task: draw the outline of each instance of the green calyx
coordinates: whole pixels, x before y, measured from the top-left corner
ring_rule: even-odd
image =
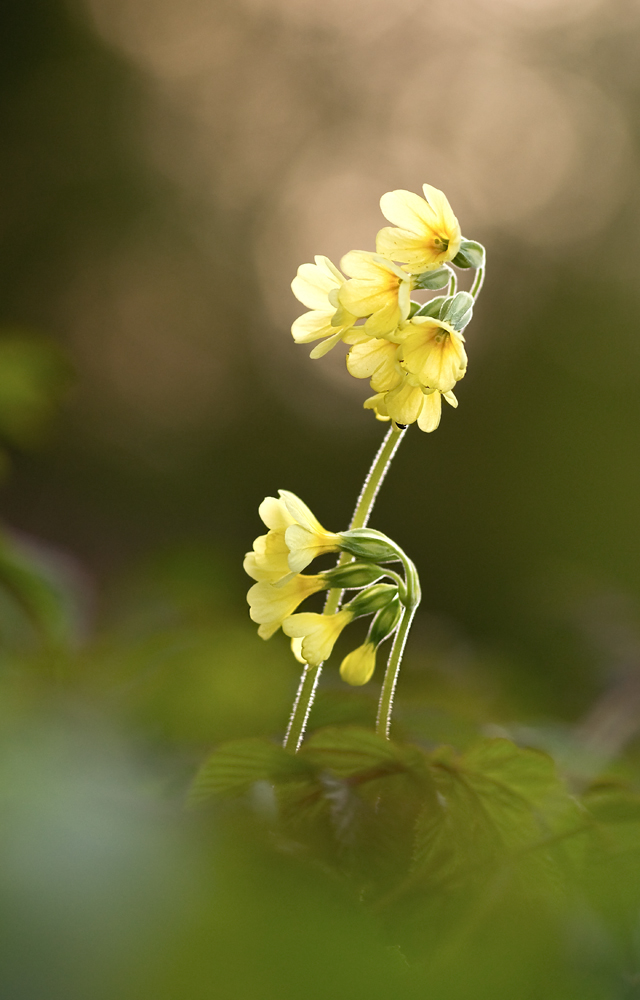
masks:
[[[322,574],[329,588],[354,589],[363,588],[375,583],[385,575],[385,571],[380,567],[372,563],[353,562],[346,565],[336,567]]]
[[[452,262],[456,266],[463,269],[484,267],[485,261],[485,250],[481,243],[462,239],[458,253]]]
[[[371,625],[369,633],[368,640],[376,647],[392,634],[398,626],[404,610],[403,606],[399,599],[393,599],[377,613]]]
[[[396,545],[381,532],[374,529],[364,528],[358,528],[339,533],[341,549],[357,558],[372,562],[380,562],[397,561],[402,557]]]
[[[375,584],[358,594],[343,610],[349,610],[354,618],[377,612],[384,608],[392,601],[397,601],[398,587],[394,584]]]

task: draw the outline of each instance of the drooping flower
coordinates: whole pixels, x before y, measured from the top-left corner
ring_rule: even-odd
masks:
[[[346,608],[332,615],[325,615],[313,613],[300,613],[287,618],[282,625],[284,633],[293,638],[302,638],[301,655],[305,662],[312,666],[317,666],[329,658],[334,645],[343,629],[350,623],[353,617],[353,612]]]
[[[424,388],[448,392],[465,375],[467,364],[467,357],[464,347],[464,337],[451,326],[441,320],[425,316],[415,316],[402,330],[403,339],[399,351],[402,367],[410,374],[416,377]]]
[[[404,377],[398,361],[398,345],[388,340],[372,338],[352,347],[347,355],[347,369],[355,378],[371,378],[371,389],[377,392],[384,392],[394,387]]]
[[[376,242],[377,253],[388,259],[401,262],[405,271],[416,274],[435,269],[456,256],[460,248],[461,234],[460,226],[443,192],[429,185],[423,184],[424,199],[412,192],[404,190],[396,190],[383,195],[380,202],[382,213],[394,226],[380,229]]]
[[[259,506],[259,515],[269,530],[268,534],[257,537],[253,544],[253,551],[245,556],[244,565],[245,572],[257,581],[275,583],[300,572],[320,553],[339,551],[339,535],[325,531],[308,507],[295,494],[285,490],[278,490],[280,498],[268,497]],[[288,531],[294,532],[287,538]]]
[[[298,574],[284,584],[279,586],[266,581],[257,582],[250,589],[247,595],[247,599],[250,606],[250,618],[259,625],[258,634],[265,639],[270,638],[280,627],[285,618],[289,617],[306,598],[327,587],[323,575],[307,576]]]
[[[311,358],[317,358],[323,356],[341,340],[354,341],[359,335],[353,332],[356,316],[347,311],[338,299],[339,289],[345,284],[346,279],[327,257],[316,255],[315,264],[305,263],[300,266],[291,286],[296,298],[310,310],[295,320],[291,329],[292,335],[296,343],[310,343],[316,340],[323,341],[311,351]]]
[[[401,322],[407,319],[410,309],[411,278],[390,260],[369,251],[351,251],[341,260],[341,267],[351,277],[339,290],[338,299],[347,311],[357,317],[367,317],[363,330],[366,335],[373,337],[383,337],[393,334]]]
[[[377,419],[383,421],[393,419],[396,424],[404,424],[416,422],[422,431],[429,433],[438,428],[441,417],[441,401],[443,397],[454,409],[459,404],[452,390],[445,393],[435,390],[425,394],[419,386],[412,386],[407,375],[404,383],[395,397],[389,392],[380,392],[364,401],[364,408],[372,409]]]

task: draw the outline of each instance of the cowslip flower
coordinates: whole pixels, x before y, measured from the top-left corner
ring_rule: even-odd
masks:
[[[285,620],[282,626],[284,633],[292,638],[301,639],[300,654],[303,660],[311,666],[318,666],[323,662],[328,659],[341,632],[353,619],[353,612],[348,607],[332,615],[325,615],[313,613],[301,613],[293,615]]]
[[[378,420],[387,421],[391,419],[397,424],[406,425],[417,421],[420,430],[429,433],[438,428],[441,417],[441,402],[443,397],[454,409],[459,405],[453,391],[442,393],[438,390],[425,393],[419,385],[412,385],[410,380],[415,377],[406,375],[403,381],[394,391],[378,393],[364,401],[364,408],[373,410]]]
[[[418,379],[421,386],[443,392],[449,392],[464,375],[467,367],[467,357],[464,347],[464,336],[448,324],[438,319],[425,316],[415,316],[403,329],[399,355],[403,368]]]
[[[377,253],[388,259],[401,262],[404,270],[412,274],[419,274],[439,267],[456,256],[460,248],[461,240],[460,226],[443,192],[429,185],[423,184],[424,199],[412,192],[404,190],[397,190],[383,194],[380,204],[383,215],[398,228],[386,227],[379,231],[376,242]]]
[[[365,336],[382,337],[393,334],[401,322],[407,319],[410,309],[411,279],[405,272],[390,260],[371,252],[353,250],[342,258],[341,267],[351,278],[338,290],[338,300],[348,312],[360,318],[367,317],[363,329]]]
[[[354,346],[348,352],[346,362],[348,371],[356,378],[371,378],[370,387],[376,392],[384,392],[396,386],[403,376],[403,372],[399,364],[399,349],[397,344],[388,340],[371,338],[364,342]]]
[[[311,351],[311,358],[319,358],[328,352],[342,339],[352,343],[354,338],[348,339],[356,322],[356,316],[347,311],[338,299],[338,292],[347,280],[326,256],[316,255],[314,264],[306,263],[301,265],[291,285],[294,294],[310,311],[297,318],[292,325],[291,332],[296,343],[310,343],[316,340],[323,341]]]
[[[257,582],[250,589],[247,595],[251,619],[259,625],[258,633],[261,638],[268,639],[280,628],[284,620],[289,617],[304,600],[313,594],[325,589],[327,585],[323,575],[306,576],[298,574],[284,584],[279,586],[266,581]]]
[[[286,490],[279,490],[279,499],[269,496],[260,504],[259,515],[269,530],[268,534],[255,539],[252,552],[245,555],[244,571],[255,580],[275,583],[301,572],[316,556],[326,552],[339,551],[341,537],[325,530],[307,506],[294,494]]]

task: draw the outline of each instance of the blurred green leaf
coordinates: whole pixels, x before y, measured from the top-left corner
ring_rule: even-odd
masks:
[[[355,727],[329,727],[313,734],[302,746],[299,755],[317,769],[330,771],[339,778],[351,778],[357,775],[371,778],[407,770],[409,766],[415,765],[415,751],[411,748],[401,747],[378,735],[374,731]]]
[[[21,608],[45,645],[52,647],[66,646],[77,637],[79,622],[78,596],[72,584],[68,568],[46,551],[16,537],[0,532],[0,585]],[[0,631],[4,623],[0,621]]]
[[[71,380],[71,367],[61,348],[52,340],[42,335],[26,331],[10,330],[0,331],[0,435],[8,444],[20,448],[30,448],[38,444],[59,403]]]
[[[437,884],[457,879],[464,874],[496,862],[506,863],[516,855],[539,844],[541,840],[580,823],[576,818],[576,806],[557,776],[553,760],[542,752],[519,748],[508,740],[492,739],[483,741],[460,757],[449,747],[440,747],[432,756],[432,771],[437,791],[437,804],[431,803],[424,808],[417,822],[414,869]]]
[[[296,779],[305,774],[306,768],[298,757],[276,744],[259,738],[248,738],[229,742],[221,746],[204,762],[193,781],[189,794],[189,803],[197,804],[213,796],[238,796],[244,794],[256,781],[267,781],[275,783]]]

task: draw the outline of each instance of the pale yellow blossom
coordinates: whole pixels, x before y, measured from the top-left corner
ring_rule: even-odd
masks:
[[[402,330],[403,338],[399,353],[403,368],[409,373],[417,378],[422,386],[429,389],[437,389],[441,392],[449,392],[465,374],[467,365],[467,357],[464,347],[464,337],[451,326],[440,320],[424,316],[415,316]],[[372,384],[372,388],[378,388]]]
[[[396,190],[383,195],[379,204],[384,215],[397,228],[385,227],[379,231],[376,242],[377,253],[389,259],[403,263],[405,270],[412,274],[418,274],[438,268],[455,257],[460,249],[461,239],[460,227],[443,192],[429,185],[423,184],[424,199],[412,192],[405,190]]]
[[[346,279],[327,257],[317,255],[314,264],[306,263],[300,266],[291,286],[296,298],[310,310],[295,320],[291,329],[292,335],[296,343],[308,343],[321,339],[322,343],[312,350],[311,357],[316,358],[323,356],[342,339],[353,343],[353,328],[356,321],[356,316],[348,312],[338,300],[339,289],[345,284]]]
[[[351,251],[341,260],[341,267],[351,277],[339,290],[338,299],[348,312],[358,317],[367,317],[363,330],[366,335],[373,337],[383,337],[393,334],[401,322],[407,319],[410,309],[411,279],[405,272],[391,261],[377,254],[366,251]]]
[[[285,618],[289,617],[306,598],[327,587],[322,575],[306,576],[298,574],[284,584],[279,586],[266,581],[257,582],[250,589],[247,595],[247,599],[250,606],[250,618],[261,626],[257,633],[264,639],[270,638],[280,627]]]
[[[334,645],[343,629],[351,622],[354,613],[346,608],[333,615],[325,615],[313,613],[300,613],[287,618],[282,625],[284,633],[293,638],[302,638],[301,655],[305,662],[312,666],[317,666],[329,658]]]

